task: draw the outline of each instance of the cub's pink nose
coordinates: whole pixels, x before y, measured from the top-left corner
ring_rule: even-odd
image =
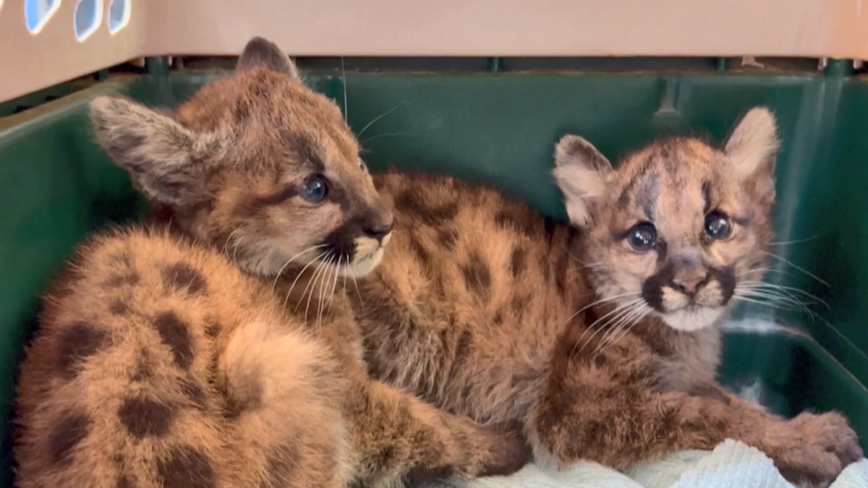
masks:
[[[672,283],[672,287],[687,295],[692,296],[696,294],[708,281],[704,278],[695,278],[686,280],[674,279]]]

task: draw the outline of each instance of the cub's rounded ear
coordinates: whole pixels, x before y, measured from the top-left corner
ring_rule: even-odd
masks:
[[[607,176],[614,170],[609,160],[598,151],[593,145],[583,138],[575,135],[566,135],[556,144],[555,157],[555,167],[553,171],[553,175],[564,196],[567,213],[571,222],[576,225],[581,226],[588,223],[591,216],[590,209],[593,205],[605,192]]]
[[[263,68],[287,75],[295,79],[299,79],[299,74],[295,64],[276,44],[261,37],[254,37],[246,45],[240,57],[236,66],[236,71],[240,72],[256,68]]]
[[[90,102],[90,116],[98,141],[116,165],[128,171],[134,185],[146,198],[174,206],[182,206],[198,203],[206,198],[205,177],[208,163],[218,155],[219,139],[213,136],[196,134],[181,125],[170,116],[123,97],[115,96],[100,96]]]
[[[774,183],[775,160],[779,145],[775,119],[771,111],[765,107],[755,107],[747,112],[735,125],[724,147],[725,160],[730,170],[757,200],[774,200],[775,189]]]

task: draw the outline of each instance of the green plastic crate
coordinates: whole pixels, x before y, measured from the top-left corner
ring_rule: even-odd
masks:
[[[674,72],[450,73],[348,73],[345,77],[351,127],[361,134],[366,160],[375,170],[386,165],[452,173],[468,179],[491,182],[554,217],[564,218],[559,193],[549,176],[555,140],[567,132],[584,135],[612,159],[663,134],[703,134],[718,142],[738,116],[753,105],[768,105],[778,117],[783,145],[778,164],[777,239],[775,269],[767,279],[810,292],[829,305],[811,307],[812,315],[753,306],[739,308],[732,318],[737,327],[726,334],[722,379],[733,388],[759,384],[765,404],[787,416],[806,409],[841,409],[850,417],[868,451],[868,338],[868,198],[863,185],[868,176],[868,82],[852,75],[843,61],[831,63],[824,71],[759,74],[683,70]],[[93,140],[86,114],[87,101],[98,94],[121,93],[154,105],[172,105],[191,95],[198,87],[227,72],[151,71],[155,74],[110,80],[24,112],[0,119],[0,392],[1,418],[10,419],[14,384],[22,347],[37,325],[34,320],[40,293],[83,237],[109,223],[138,218],[144,208],[124,172],[111,165]],[[315,87],[343,104],[344,78],[332,72],[313,72],[309,78]],[[0,422],[0,435],[4,440],[0,486],[11,486],[11,424]]]

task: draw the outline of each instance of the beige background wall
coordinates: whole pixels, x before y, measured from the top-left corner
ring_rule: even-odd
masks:
[[[168,55],[237,55],[250,37],[256,34],[272,39],[293,55],[442,56],[778,56],[853,58],[868,61],[868,0],[387,0],[132,0],[129,26],[112,36],[107,29],[107,11],[111,0],[101,0],[106,11],[100,28],[82,43],[75,39],[72,21],[77,0],[65,0],[42,31],[33,36],[24,24],[24,0],[3,0],[0,9],[0,101],[8,99],[141,56]]]

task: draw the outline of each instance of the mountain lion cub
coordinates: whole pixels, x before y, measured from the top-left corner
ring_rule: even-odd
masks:
[[[804,413],[791,420],[782,419],[724,390],[714,379],[720,358],[721,324],[731,306],[760,286],[772,233],[775,158],[778,142],[773,115],[762,107],[744,115],[721,150],[691,138],[663,138],[626,157],[617,168],[582,137],[565,136],[556,147],[554,177],[563,193],[570,224],[557,223],[494,190],[447,177],[390,173],[374,176],[375,184],[395,216],[394,236],[380,267],[359,283],[361,293],[355,304],[365,338],[372,374],[449,410],[481,422],[522,421],[537,459],[561,466],[586,458],[620,469],[682,449],[710,449],[728,437],[741,440],[766,452],[790,480],[828,481],[862,454],[857,437],[842,415]]]
[[[129,172],[136,187],[152,202],[174,211],[173,229],[138,227],[102,233],[80,247],[76,258],[46,296],[40,331],[26,354],[18,384],[16,457],[18,485],[23,488],[342,488],[354,483],[381,488],[438,476],[470,477],[511,472],[521,468],[530,456],[518,429],[499,432],[444,412],[367,376],[360,333],[337,278],[364,275],[377,266],[390,237],[392,221],[358,155],[359,147],[335,104],[302,85],[292,62],[272,44],[257,37],[248,44],[233,75],[206,86],[174,112],[160,112],[120,97],[97,97],[90,106],[97,137],[114,161]],[[296,268],[319,259],[309,251],[321,252],[316,274],[302,277]],[[305,292],[291,294],[293,282],[313,284],[304,304]],[[307,314],[312,297],[317,313]]]

